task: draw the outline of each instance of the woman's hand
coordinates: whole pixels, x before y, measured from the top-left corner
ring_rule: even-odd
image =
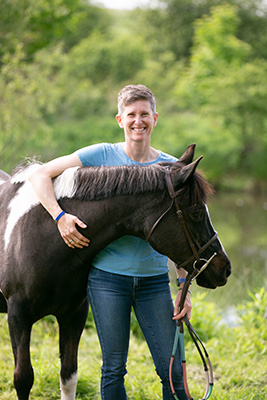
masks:
[[[178,291],[175,302],[174,315],[173,320],[178,320],[182,319],[187,313],[188,320],[190,320],[191,316],[192,305],[191,301],[191,297],[189,292],[187,292],[185,300],[183,309],[179,313],[179,307],[181,298],[182,290],[178,290]],[[178,289],[182,289],[181,285]]]
[[[61,235],[64,241],[69,247],[74,249],[75,247],[79,248],[88,247],[89,245],[90,240],[84,236],[77,230],[76,225],[77,225],[81,228],[86,229],[87,225],[74,215],[65,213],[59,220],[57,224]]]

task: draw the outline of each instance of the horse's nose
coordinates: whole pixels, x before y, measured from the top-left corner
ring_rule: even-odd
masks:
[[[226,267],[226,277],[228,278],[231,274],[231,265],[230,261],[229,261]]]

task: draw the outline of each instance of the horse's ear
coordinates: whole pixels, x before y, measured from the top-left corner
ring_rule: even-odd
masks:
[[[194,174],[199,163],[202,160],[203,156],[200,156],[198,159],[191,163],[181,168],[178,173],[173,175],[174,185],[174,186],[176,190],[180,187],[184,185],[190,177]]]
[[[187,147],[187,148],[183,154],[179,159],[179,163],[180,162],[184,164],[187,165],[193,162],[195,149],[196,148],[196,144],[191,144],[191,145]]]

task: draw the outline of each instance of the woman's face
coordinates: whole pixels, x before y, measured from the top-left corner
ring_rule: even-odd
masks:
[[[118,122],[120,127],[124,129],[125,137],[126,141],[128,139],[132,141],[137,142],[149,140],[153,130],[154,126],[156,126],[158,117],[158,113],[153,114],[150,102],[146,100],[138,100],[125,107],[122,116],[117,115],[116,118]]]

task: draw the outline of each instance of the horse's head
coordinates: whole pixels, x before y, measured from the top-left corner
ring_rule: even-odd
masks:
[[[161,252],[163,252],[175,262],[180,267],[184,267],[190,274],[195,268],[202,271],[196,278],[198,284],[203,287],[212,288],[225,285],[231,272],[231,266],[230,261],[212,225],[206,203],[207,198],[213,191],[211,187],[201,175],[196,170],[197,167],[202,157],[193,162],[195,145],[191,145],[186,150],[178,162],[168,165],[166,173],[166,180],[168,191],[168,196],[173,200],[165,216],[157,221],[161,221],[158,228],[154,225],[152,230],[148,233],[149,242]]]

